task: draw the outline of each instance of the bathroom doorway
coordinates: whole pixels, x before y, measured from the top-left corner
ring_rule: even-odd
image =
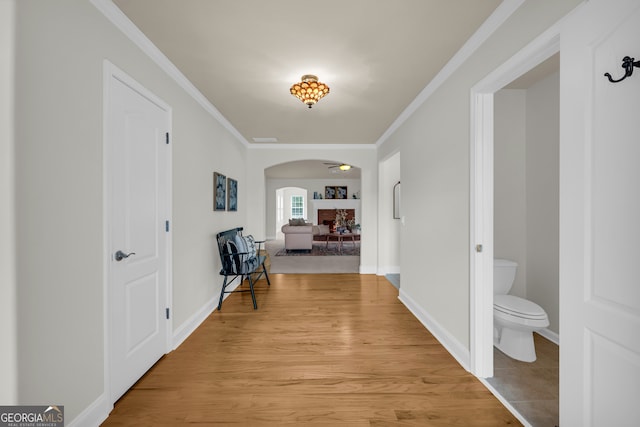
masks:
[[[559,319],[559,142],[559,54],[558,52],[532,70],[494,94],[494,258],[510,259],[518,263],[515,282],[509,294],[530,300],[544,308],[548,315],[550,324],[541,334],[558,344]]]
[[[549,326],[533,333],[537,359],[533,362],[524,362],[513,359],[494,347],[494,376],[486,380],[533,426],[559,425],[559,417],[559,177],[559,52],[494,94],[494,198],[494,259],[510,259],[517,263],[516,277],[509,293],[536,304],[548,315]]]
[[[531,43],[472,89],[471,188],[470,260],[471,286],[471,340],[470,347],[472,372],[480,378],[521,421],[528,422],[522,412],[527,412],[521,408],[517,409],[485,379],[494,376],[493,319],[493,257],[514,258],[521,261],[512,294],[530,299],[527,293],[527,265],[526,261],[527,245],[527,205],[540,195],[539,187],[546,184],[539,183],[530,193],[531,201],[527,195],[527,99],[526,88],[516,86],[541,84],[547,89],[555,84],[555,97],[558,97],[558,72],[557,57],[559,50],[559,29],[553,29]],[[507,211],[496,211],[494,204],[494,190],[503,200],[499,206],[511,203]],[[494,138],[505,138],[501,134],[507,128],[507,139],[517,137],[520,144],[502,144]],[[533,77],[533,82],[516,81],[519,77],[530,76],[539,71],[543,71],[543,77]],[[546,174],[545,168],[535,166],[533,161],[529,168],[538,167],[538,174],[532,182]],[[557,332],[558,305],[551,309]],[[516,113],[516,117],[501,117],[497,115],[506,108],[511,115]],[[505,167],[496,171],[494,161],[501,161]],[[494,234],[494,222],[505,227]],[[556,272],[555,295],[557,301],[558,289]],[[538,155],[534,148],[529,160]],[[514,120],[522,122],[519,128],[515,127]],[[556,131],[555,142],[557,147],[559,137]],[[512,195],[517,195],[516,200],[509,201]],[[557,112],[554,122],[559,122],[559,116]],[[519,104],[521,109],[509,109]],[[525,363],[513,360],[512,364]],[[558,211],[556,207],[555,214],[557,222]],[[558,260],[556,249],[555,265]],[[549,65],[556,70],[549,71]],[[545,200],[543,194],[539,200]]]

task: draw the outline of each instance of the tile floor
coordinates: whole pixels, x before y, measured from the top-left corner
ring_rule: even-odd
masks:
[[[559,425],[559,349],[557,345],[538,334],[534,334],[537,360],[531,363],[517,361],[508,357],[494,347],[494,377],[486,380],[534,427],[554,427]]]

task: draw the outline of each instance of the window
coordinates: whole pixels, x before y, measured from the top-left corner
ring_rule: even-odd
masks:
[[[291,218],[304,218],[304,197],[302,196],[292,196],[291,199]]]

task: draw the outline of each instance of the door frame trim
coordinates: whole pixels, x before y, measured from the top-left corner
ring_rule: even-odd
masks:
[[[167,128],[171,137],[172,129],[172,108],[165,102],[135,80],[111,62],[105,59],[103,63],[103,136],[102,150],[103,162],[103,292],[103,332],[104,354],[104,384],[103,395],[106,400],[108,412],[112,409],[114,404],[111,387],[111,365],[110,314],[111,294],[109,290],[111,254],[109,203],[109,180],[111,173],[109,159],[108,133],[109,107],[111,100],[111,89],[113,80],[118,80],[135,90],[150,100],[167,113],[168,119]],[[170,230],[166,236],[165,260],[166,288],[166,304],[173,314],[172,288],[172,233]],[[167,177],[166,212],[167,220],[172,224],[172,147],[169,143],[167,154]],[[173,315],[167,320],[164,350],[165,354],[172,350]]]
[[[494,102],[494,93],[512,81],[560,51],[560,31],[563,18],[514,55],[473,87],[470,92],[470,196],[469,273],[470,295],[470,368],[472,373],[479,378],[493,377],[493,228],[493,194]],[[476,245],[482,245],[482,252],[476,252]]]

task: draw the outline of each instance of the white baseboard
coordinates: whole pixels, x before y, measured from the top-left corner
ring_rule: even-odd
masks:
[[[70,422],[65,421],[65,425],[69,427],[99,426],[101,424],[107,419],[113,407],[112,405],[108,403],[108,398],[104,392],[102,395],[87,407],[77,416]]]
[[[219,295],[214,298],[205,304],[186,321],[175,330],[173,336],[173,345],[172,349],[174,350],[180,346],[205,320],[217,307]],[[234,291],[240,284],[239,280],[234,284],[236,285],[228,287],[228,291]],[[230,294],[225,294],[223,300],[229,297]]]
[[[360,265],[359,270],[359,274],[376,274],[376,266],[366,266]]]
[[[102,395],[86,408],[75,418],[72,421],[65,424],[71,427],[98,426],[106,420],[114,406],[109,404],[109,400],[104,392]],[[172,349],[174,350],[186,340],[204,321],[217,307],[218,296],[204,305],[178,328],[174,332],[172,340]],[[230,290],[235,290],[240,283],[239,281],[235,285],[228,288]],[[224,300],[230,295],[226,294]]]
[[[172,351],[179,347],[216,308],[218,299],[215,298],[208,302],[196,312],[186,321],[174,331],[172,341]]]
[[[535,332],[542,336],[559,346],[560,345],[560,341],[559,334],[556,333],[552,331],[547,328]]]
[[[458,362],[464,369],[470,372],[470,352],[454,337],[449,333],[431,316],[425,311],[409,296],[401,288],[398,298],[445,348]]]
[[[379,266],[376,274],[380,276],[384,276],[388,274],[400,274],[400,266]]]

